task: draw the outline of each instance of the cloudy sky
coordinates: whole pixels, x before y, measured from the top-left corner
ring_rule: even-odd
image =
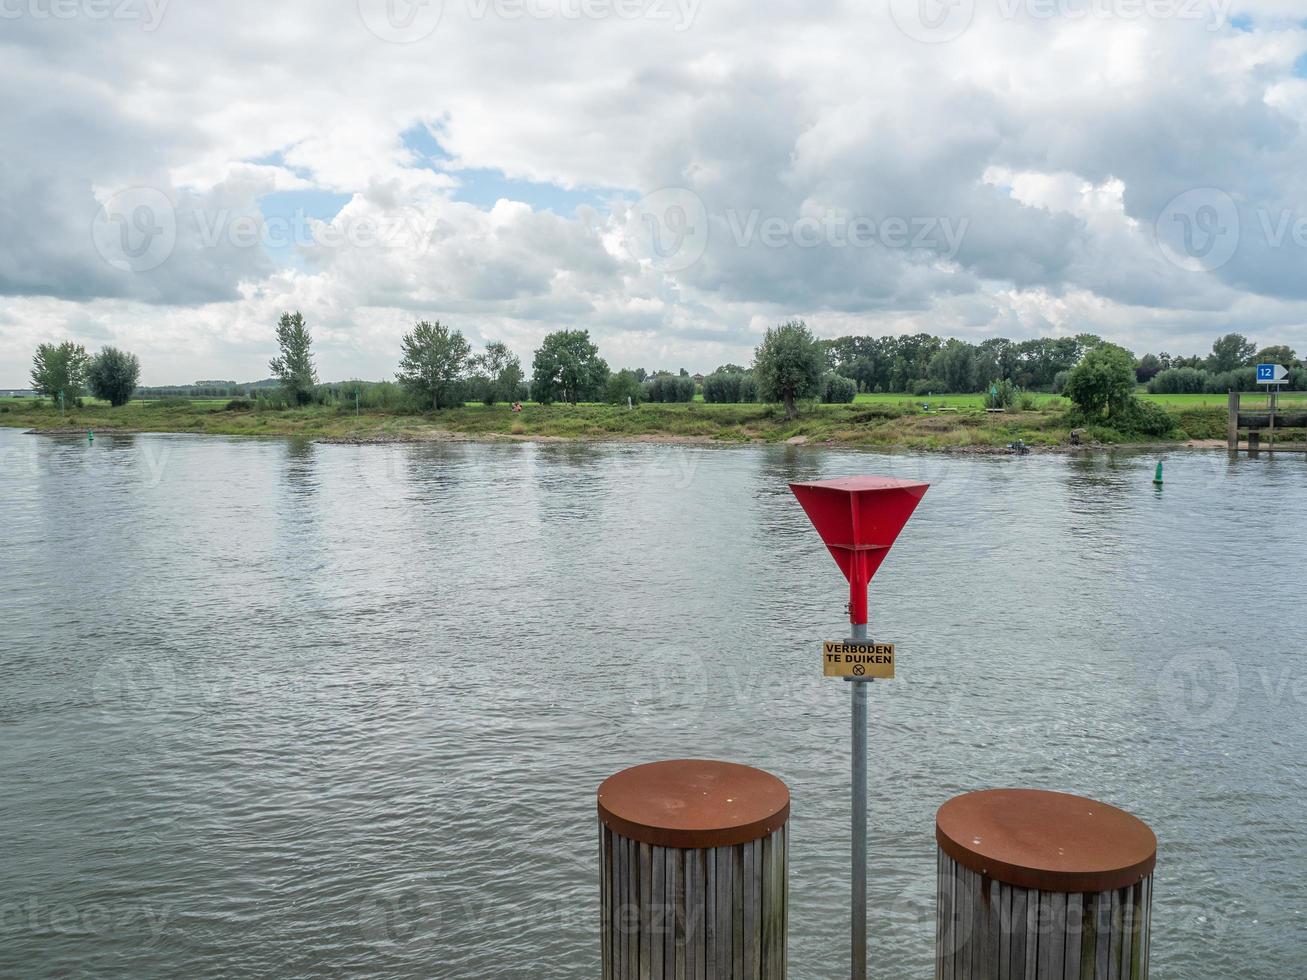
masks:
[[[400,336],[417,317],[450,322],[477,344],[502,338],[524,358],[550,329],[587,327],[612,365],[704,369],[748,358],[765,325],[802,316],[821,334],[930,332],[975,339],[1094,331],[1136,349],[1196,353],[1227,329],[1307,349],[1307,13],[1300,0],[326,0],[0,0],[0,215],[0,386],[25,386],[33,346],[62,338],[137,351],[146,384],[265,377],[279,312],[299,308],[314,328],[323,379],[392,375]]]

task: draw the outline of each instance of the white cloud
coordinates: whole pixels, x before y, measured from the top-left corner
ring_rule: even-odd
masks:
[[[299,307],[316,327],[324,377],[391,374],[399,336],[415,317],[441,317],[479,340],[504,338],[526,356],[547,330],[574,325],[591,329],[611,363],[706,368],[747,358],[763,324],[802,314],[823,334],[921,330],[969,337],[1095,331],[1141,349],[1199,350],[1226,329],[1307,347],[1307,190],[1302,173],[1307,90],[1293,68],[1307,48],[1295,2],[1240,3],[1252,21],[1234,28],[1222,3],[1199,3],[1209,17],[1131,15],[1137,3],[1051,4],[1038,0],[978,0],[964,30],[945,44],[898,25],[907,7],[849,2],[818,8],[796,2],[524,3],[517,17],[510,0],[446,0],[413,43],[386,43],[367,25],[376,4],[137,3],[106,19],[75,3],[73,17],[40,16],[41,0],[4,5],[0,184],[0,384],[21,384],[35,342],[65,335],[137,349],[150,382],[263,376],[277,313]],[[263,219],[259,200],[285,190],[347,195],[339,215],[294,229],[292,248],[265,248],[283,229]],[[1175,215],[1173,202],[1197,188],[1232,202],[1236,239],[1226,261],[1175,262],[1175,249],[1232,229],[1210,224],[1207,210]],[[459,200],[459,187],[482,187],[483,171],[575,191],[603,204],[557,214],[520,183],[484,209]],[[702,229],[667,211],[656,243],[632,201],[663,188],[681,188],[703,207]],[[128,258],[113,245],[172,220],[174,237]],[[402,136],[425,125],[449,157],[431,166]],[[145,213],[128,188],[153,188],[167,203]],[[698,250],[694,262],[678,263],[655,247],[678,243]]]

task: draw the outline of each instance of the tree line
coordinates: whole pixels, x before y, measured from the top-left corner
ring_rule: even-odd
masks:
[[[403,336],[396,383],[414,405],[435,411],[477,400],[489,405],[499,402],[533,400],[541,404],[595,402],[632,405],[642,402],[691,402],[700,388],[683,368],[677,374],[625,368],[613,373],[586,330],[561,330],[548,334],[534,352],[529,382],[518,358],[502,342],[492,341],[477,355],[461,332],[437,321],[421,321]],[[704,380],[703,392],[706,402],[759,401],[782,403],[789,418],[797,414],[799,401],[814,398],[851,403],[857,391],[856,382],[833,373],[823,347],[802,321],[792,321],[767,331],[750,370],[727,364]],[[283,314],[276,331],[279,354],[269,365],[289,404],[304,405],[320,400],[340,400],[340,386],[319,386],[311,349],[313,340],[300,312]],[[386,389],[370,385],[369,402],[384,400]]]
[[[832,370],[855,381],[861,391],[913,394],[971,393],[989,390],[996,381],[1006,381],[1022,389],[1061,393],[1071,371],[1087,353],[1105,341],[1088,332],[1064,338],[1037,338],[1021,341],[995,337],[976,344],[921,333],[902,336],[847,336],[823,342]],[[1295,368],[1298,355],[1284,344],[1260,348],[1241,334],[1230,333],[1215,341],[1210,354],[1189,357],[1146,353],[1134,360],[1136,382],[1155,392],[1251,390],[1255,387],[1254,364],[1272,362]],[[1296,387],[1307,389],[1300,367]],[[1167,374],[1178,371],[1190,372],[1182,375]]]
[[[475,353],[462,332],[438,321],[419,320],[402,338],[395,382],[319,383],[311,331],[301,312],[285,312],[275,328],[277,355],[268,363],[273,380],[248,387],[248,395],[268,408],[354,402],[368,408],[437,410],[475,401],[487,404],[533,400],[542,404],[602,401],[614,404],[691,402],[700,393],[706,403],[780,403],[791,418],[802,401],[849,403],[861,392],[892,392],[916,395],[985,392],[992,407],[1019,405],[1023,392],[1041,390],[1067,394],[1072,373],[1095,351],[1111,348],[1114,384],[1144,384],[1154,393],[1214,392],[1255,389],[1255,363],[1274,362],[1291,367],[1286,388],[1307,390],[1307,373],[1289,346],[1260,347],[1236,332],[1217,339],[1209,355],[1133,354],[1092,334],[1016,341],[995,337],[976,344],[922,333],[900,336],[849,336],[819,341],[800,319],[767,330],[748,367],[724,363],[698,383],[685,371],[611,370],[586,330],[561,330],[548,334],[533,355],[529,379],[518,357],[500,340]],[[87,391],[117,407],[135,395],[141,366],[136,355],[108,346],[92,357],[80,344],[40,344],[33,361],[32,383],[39,394],[73,404]],[[1129,379],[1120,370],[1128,361]]]

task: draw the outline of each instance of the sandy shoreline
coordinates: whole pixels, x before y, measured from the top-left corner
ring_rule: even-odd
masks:
[[[730,447],[743,446],[781,445],[882,452],[907,452],[949,455],[1016,455],[1009,446],[963,445],[932,448],[901,445],[875,446],[835,440],[813,440],[801,435],[780,441],[757,438],[745,440],[723,440],[708,436],[681,435],[658,433],[627,435],[564,436],[503,433],[474,433],[435,429],[393,434],[379,433],[333,436],[296,436],[292,434],[228,434],[134,428],[105,427],[90,429],[95,436],[169,434],[264,439],[304,439],[317,444],[362,446],[437,443],[608,443]],[[1030,455],[1075,454],[1121,450],[1128,451],[1162,451],[1182,449],[1214,450],[1227,448],[1225,441],[1217,439],[1192,439],[1183,441],[1143,443],[1095,443],[1027,446]],[[24,429],[24,435],[85,436],[88,430],[83,427],[57,427],[45,429]]]

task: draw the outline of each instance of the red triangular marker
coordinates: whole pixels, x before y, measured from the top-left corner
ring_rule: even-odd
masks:
[[[882,477],[851,477],[824,481],[790,484],[791,488],[850,584],[850,621],[855,624],[867,623],[867,589],[872,578],[928,488],[926,483]]]

